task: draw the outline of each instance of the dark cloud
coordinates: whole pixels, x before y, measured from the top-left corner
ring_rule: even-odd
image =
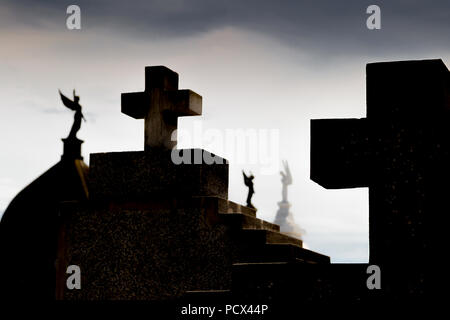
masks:
[[[70,4],[77,4],[82,8],[83,28],[104,28],[116,33],[143,38],[147,36],[164,38],[171,37],[183,37],[224,27],[235,27],[260,32],[289,45],[336,54],[370,54],[389,51],[400,52],[407,50],[430,51],[447,50],[449,46],[448,35],[450,31],[450,2],[446,0],[429,1],[399,0],[381,1],[351,0],[347,1],[323,0],[308,1],[302,0],[203,0],[111,1],[102,0],[98,1],[81,0],[77,1],[16,0],[10,1],[9,5],[17,16],[16,23],[24,23],[36,25],[46,25],[49,21],[64,25],[66,7]],[[366,9],[371,3],[381,6],[382,20],[382,30],[375,30],[366,29]]]

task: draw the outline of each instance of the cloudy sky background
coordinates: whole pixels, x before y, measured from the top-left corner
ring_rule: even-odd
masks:
[[[120,113],[120,92],[142,91],[144,84],[144,67],[150,65],[165,65],[180,74],[180,87],[192,89],[203,96],[203,113],[202,117],[179,119],[179,127],[190,131],[198,120],[205,129],[217,129],[221,132],[231,128],[280,130],[280,144],[276,151],[277,163],[284,159],[289,161],[294,181],[288,192],[296,222],[306,231],[305,243],[311,249],[331,256],[333,262],[366,262],[368,258],[368,190],[364,188],[345,190],[326,190],[309,180],[309,120],[315,118],[365,117],[365,65],[370,62],[395,60],[441,58],[448,65],[450,58],[450,3],[446,1],[277,1],[273,0],[245,1],[172,0],[146,1],[0,1],[0,149],[0,215],[17,192],[58,161],[62,151],[61,138],[67,137],[74,115],[63,107],[58,96],[58,88],[69,95],[76,87],[87,119],[78,135],[84,141],[83,152],[87,163],[89,153],[143,149],[143,121],[135,120]],[[203,147],[231,160],[229,199],[245,204],[246,189],[242,181],[241,169],[252,170],[256,177],[254,202],[260,218],[273,222],[281,196],[280,173],[263,174],[261,164],[233,163],[233,155],[220,151],[220,143],[206,143],[184,145],[184,147]],[[81,7],[82,30],[72,31],[66,28],[66,9],[72,3]],[[366,29],[366,7],[375,3],[381,7],[382,30]]]

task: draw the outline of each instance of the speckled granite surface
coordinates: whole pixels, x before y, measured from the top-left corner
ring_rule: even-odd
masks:
[[[229,228],[215,219],[214,209],[197,199],[185,200],[172,200],[154,199],[145,203],[120,202],[104,202],[87,205],[70,205],[63,208],[65,220],[62,244],[59,250],[59,261],[61,265],[75,264],[81,268],[82,280],[82,290],[66,290],[65,282],[66,275],[61,271],[58,292],[60,299],[74,300],[83,299],[103,300],[126,299],[161,300],[181,296],[187,290],[216,289],[228,289],[231,285],[231,269],[233,257],[233,247]]]
[[[286,262],[293,263],[301,262],[329,263],[329,258],[302,248],[299,240],[280,234],[278,226],[257,219],[255,210],[227,200],[228,186],[228,164],[195,164],[175,165],[171,159],[170,150],[152,150],[143,152],[124,152],[91,155],[91,160],[88,201],[62,203],[60,209],[61,225],[56,265],[57,273],[56,298],[66,300],[131,300],[172,301],[185,295],[187,291],[230,290],[232,285],[234,263]],[[81,289],[69,290],[66,286],[66,270],[69,265],[78,265],[81,270]],[[200,155],[210,154],[200,149]]]
[[[156,150],[133,152],[117,152],[92,154],[90,158],[90,199],[102,199],[106,198],[121,199],[141,199],[156,194],[164,196],[172,195],[185,197],[190,196],[218,196],[226,199],[228,195],[228,164],[226,160],[219,157],[215,158],[223,164],[209,164],[205,163],[197,164],[174,164],[171,157],[171,150]],[[192,155],[192,163],[195,155],[201,159],[210,159],[211,154],[205,150],[197,149],[184,149],[183,152]]]

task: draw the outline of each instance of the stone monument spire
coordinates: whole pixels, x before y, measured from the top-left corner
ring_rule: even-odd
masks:
[[[303,230],[295,223],[293,216],[289,209],[292,205],[288,202],[288,198],[287,189],[288,185],[292,184],[292,177],[287,161],[283,161],[284,171],[286,172],[280,171],[282,184],[282,201],[278,203],[279,207],[274,223],[280,225],[280,231],[295,237],[300,238],[302,237]]]

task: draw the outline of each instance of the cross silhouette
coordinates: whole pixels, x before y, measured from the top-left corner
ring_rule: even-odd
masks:
[[[432,287],[441,283],[440,275],[437,271],[440,255],[448,250],[447,241],[448,224],[444,222],[450,211],[450,125],[450,73],[442,60],[425,60],[421,61],[388,62],[367,64],[367,117],[360,119],[324,119],[311,121],[311,179],[324,187],[334,189],[360,187],[369,187],[369,221],[370,263],[382,266],[385,286],[399,292],[414,288],[415,294],[426,290],[433,291]]]
[[[189,116],[200,115],[202,112],[202,97],[196,93],[190,90],[178,90],[178,82],[179,78],[177,73],[164,66],[151,66],[145,68],[145,90],[142,92],[122,93],[121,98],[121,112],[136,119],[145,119],[145,150],[156,147],[161,148],[172,149],[176,144],[176,137],[172,137],[173,131],[177,129],[177,121],[179,116]]]

